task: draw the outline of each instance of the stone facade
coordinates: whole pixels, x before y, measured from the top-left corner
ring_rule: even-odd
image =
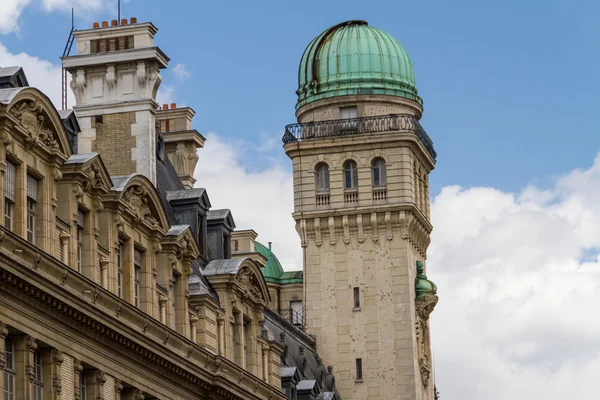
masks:
[[[339,123],[340,128],[349,132],[316,139],[295,140],[283,147],[293,163],[296,226],[305,250],[304,281],[307,331],[316,337],[322,358],[337,367],[337,386],[343,399],[403,399],[434,400],[433,383],[430,375],[422,377],[422,363],[417,328],[415,293],[416,261],[425,260],[431,229],[429,206],[428,175],[436,162],[416,135],[412,125],[406,124],[375,134],[356,134],[353,125]],[[397,97],[378,95],[355,95],[316,101],[300,108],[297,113],[299,123],[341,120],[343,108],[352,107],[357,118],[396,114],[420,117],[422,110],[418,103]],[[377,160],[382,160],[385,167],[384,181],[375,182],[373,169]],[[318,183],[321,165],[328,167],[327,186]],[[356,171],[346,172],[348,162],[354,162]]]

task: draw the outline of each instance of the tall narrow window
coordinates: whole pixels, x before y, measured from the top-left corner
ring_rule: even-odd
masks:
[[[16,391],[15,390],[15,381],[16,371],[15,367],[14,346],[13,342],[12,337],[6,337],[5,342],[5,357],[6,365],[4,371],[4,400],[14,400]]]
[[[117,293],[119,297],[123,298],[123,270],[124,264],[123,260],[124,250],[124,243],[120,240],[117,249]]]
[[[6,168],[4,185],[5,189],[4,208],[4,225],[7,229],[11,230],[13,229],[14,213],[15,202],[16,184],[16,169],[15,164],[7,160],[6,164]]]
[[[43,373],[41,355],[39,350],[34,353],[34,366],[33,387],[33,391],[32,400],[42,400],[43,396]]]
[[[237,352],[236,343],[236,337],[237,333],[236,324],[232,322],[230,325],[231,329],[231,353],[233,357],[233,362],[237,361],[237,357],[236,352]]]
[[[177,289],[177,276],[173,274],[172,280],[173,278],[172,295],[172,328],[175,329],[176,325],[176,321],[177,301],[178,292]]]
[[[320,163],[316,168],[316,180],[317,192],[329,192],[330,188],[330,184],[329,169],[328,165],[324,163]]]
[[[361,358],[357,358],[356,361],[356,380],[362,380],[363,378],[362,360]]]
[[[250,322],[248,321],[244,321],[243,324],[243,339],[242,337],[243,345],[243,368],[247,370],[248,360],[248,342],[250,338],[250,334],[249,332],[250,326]]]
[[[358,287],[354,287],[353,294],[354,292],[354,308],[356,309],[360,308],[360,288]]]
[[[357,165],[355,161],[349,160],[344,165],[344,188],[347,190],[356,189],[358,186],[358,176]]]
[[[27,239],[30,243],[35,244],[36,216],[36,212],[38,196],[38,180],[31,176],[27,174]]]
[[[372,168],[372,174],[373,186],[385,186],[387,183],[386,174],[386,170],[385,161],[381,158],[377,158],[373,161]]]
[[[87,376],[83,370],[80,375],[80,400],[86,400],[88,399],[87,392]]]
[[[134,305],[139,308],[140,290],[140,274],[142,266],[142,253],[138,249],[134,249]]]
[[[78,213],[77,230],[77,267],[79,272],[82,273],[83,257],[83,240],[85,225],[85,215],[80,209]]]

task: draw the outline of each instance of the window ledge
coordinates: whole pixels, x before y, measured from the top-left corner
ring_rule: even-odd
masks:
[[[355,379],[354,382],[357,383],[362,383],[365,381],[362,379]]]
[[[356,307],[351,310],[354,312],[361,311],[361,307]]]

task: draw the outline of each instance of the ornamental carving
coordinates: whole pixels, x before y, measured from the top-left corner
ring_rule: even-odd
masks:
[[[43,144],[45,146],[51,149],[58,149],[58,143],[55,138],[53,131],[44,126],[45,124],[45,118],[43,114],[43,106],[36,100],[30,100],[21,102],[12,107],[9,113],[17,119],[25,131],[25,142],[31,146]]]
[[[134,222],[139,223],[145,221],[154,227],[158,226],[158,220],[152,215],[152,211],[148,205],[148,196],[149,194],[147,189],[139,185],[135,185],[130,188],[123,194],[123,198],[130,207],[134,215]]]
[[[260,288],[259,283],[254,273],[247,266],[239,270],[235,279],[240,285],[245,297],[249,297],[257,301],[265,301]]]
[[[416,330],[418,357],[418,361],[421,374],[421,378],[423,386],[428,388],[432,369],[431,350],[429,324],[429,317],[438,301],[438,296],[432,296],[426,299],[416,301]]]
[[[193,240],[188,234],[179,240],[178,245],[179,245],[176,253],[176,257],[181,261],[185,261],[185,259],[190,258],[195,258],[194,253]]]

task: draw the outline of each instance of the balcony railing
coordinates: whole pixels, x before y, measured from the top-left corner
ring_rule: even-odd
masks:
[[[383,201],[387,200],[387,188],[383,187],[384,188],[373,188],[372,193],[373,202],[374,201]]]
[[[389,114],[391,115],[364,117],[348,119],[334,120],[287,125],[282,139],[284,144],[294,143],[299,141],[339,137],[353,135],[372,133],[380,133],[397,131],[410,132],[414,133],[420,140],[433,158],[437,157],[432,141],[415,117],[409,114]]]
[[[316,205],[319,206],[329,206],[330,204],[330,194],[328,193],[323,193],[321,194],[317,193],[316,196]]]

